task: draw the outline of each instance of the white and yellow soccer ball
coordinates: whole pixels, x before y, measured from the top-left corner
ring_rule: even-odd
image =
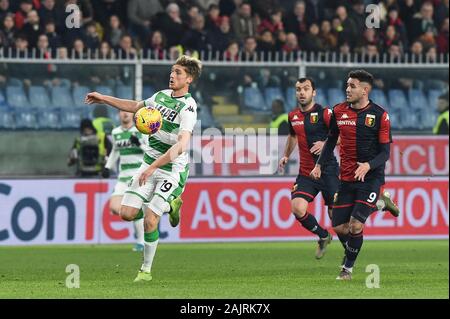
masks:
[[[149,107],[143,107],[138,110],[134,115],[134,120],[136,128],[142,133],[147,135],[151,135],[157,133],[162,126],[162,116],[159,110],[155,108]]]

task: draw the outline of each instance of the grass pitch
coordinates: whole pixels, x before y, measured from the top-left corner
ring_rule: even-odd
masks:
[[[159,245],[152,271],[153,281],[144,283],[132,283],[141,262],[140,253],[132,252],[131,245],[111,245],[0,247],[0,298],[197,298],[247,298],[251,299],[282,298],[449,298],[449,240],[415,241],[366,241],[355,268],[352,282],[335,281],[343,254],[343,249],[338,240],[334,240],[323,260],[314,260],[315,242],[294,242],[175,244],[163,243]],[[70,264],[77,264],[80,270],[80,289],[70,289],[66,287],[66,267]],[[380,271],[380,288],[366,288],[366,266],[370,264],[378,264]]]

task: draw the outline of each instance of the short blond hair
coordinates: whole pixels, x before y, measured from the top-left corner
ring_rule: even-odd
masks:
[[[186,55],[182,55],[176,60],[175,65],[179,65],[185,68],[187,74],[193,78],[193,81],[195,81],[200,77],[202,69],[202,65],[201,61],[195,58]]]

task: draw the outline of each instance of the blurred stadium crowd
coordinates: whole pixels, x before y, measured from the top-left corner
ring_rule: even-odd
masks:
[[[430,132],[436,121],[438,96],[448,91],[448,69],[437,63],[448,59],[449,0],[391,0],[376,1],[358,0],[342,1],[320,0],[171,0],[0,0],[0,58],[5,62],[0,64],[0,129],[77,129],[82,118],[94,118],[93,110],[83,105],[84,97],[91,90],[128,99],[135,98],[136,62],[125,60],[138,57],[151,59],[142,69],[142,96],[147,97],[167,86],[160,76],[167,73],[167,65],[156,60],[176,58],[180,54],[198,55],[202,60],[241,61],[264,61],[278,59],[291,62],[296,58],[316,60],[320,54],[330,64],[325,68],[320,64],[306,66],[306,73],[317,81],[317,103],[332,106],[344,100],[345,75],[349,70],[344,62],[427,62],[427,69],[416,66],[374,64],[375,85],[370,97],[389,110],[395,130]],[[192,85],[191,91],[199,106],[202,127],[266,127],[270,121],[274,102],[287,112],[296,107],[295,84],[300,72],[295,62],[281,67],[267,63],[262,66],[249,63],[236,68],[212,63],[204,69],[199,82]],[[379,5],[382,20],[379,28],[366,28],[367,6],[372,2]],[[72,13],[65,8],[76,3],[80,9],[80,28],[67,28],[66,23]],[[66,62],[45,63],[50,58],[70,59]],[[92,59],[117,59],[113,62],[86,61]],[[117,112],[109,111],[109,116],[117,121]]]
[[[359,0],[341,1],[319,0],[179,0],[175,1],[161,0],[0,0],[0,54],[6,57],[31,57],[48,58],[53,57],[68,58],[133,58],[142,52],[144,58],[161,59],[188,52],[195,54],[202,52],[207,53],[204,58],[234,61],[241,59],[248,60],[268,60],[298,52],[318,52],[359,53],[371,57],[386,53],[399,61],[408,53],[408,58],[418,62],[421,57],[433,63],[441,53],[448,54],[449,12],[449,0],[423,0]],[[366,6],[370,4],[379,4],[381,16],[380,28],[366,28]],[[66,28],[66,19],[71,13],[65,7],[76,3],[81,10],[81,28]]]

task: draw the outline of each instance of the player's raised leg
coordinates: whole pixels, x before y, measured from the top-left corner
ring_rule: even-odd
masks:
[[[143,215],[142,210],[139,210],[136,216],[133,221],[134,225],[135,232],[136,242],[135,246],[133,247],[133,251],[143,251],[144,239],[144,228]],[[121,204],[123,197],[122,195],[113,195],[110,199],[110,208],[111,212],[115,215],[120,215]]]
[[[308,201],[303,198],[297,197],[292,200],[292,211],[295,217],[300,224],[306,229],[319,237],[318,246],[316,253],[316,258],[318,259],[322,258],[325,252],[327,245],[331,242],[332,238],[330,233],[319,225],[315,217],[307,211],[308,205]]]

